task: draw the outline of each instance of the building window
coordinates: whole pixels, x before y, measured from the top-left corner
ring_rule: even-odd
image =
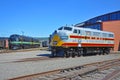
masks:
[[[101,24],[97,23],[99,24],[88,25],[90,26],[86,26],[84,27],[94,29],[101,30]]]
[[[106,15],[102,17],[102,21],[107,21],[108,19],[108,15]]]
[[[120,13],[115,14],[117,15],[117,20],[120,20]]]
[[[117,19],[117,15],[115,13],[110,15],[110,20],[116,20]]]

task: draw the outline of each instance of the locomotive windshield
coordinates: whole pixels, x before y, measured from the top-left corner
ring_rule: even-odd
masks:
[[[57,30],[62,30],[63,27],[61,27]]]
[[[64,27],[64,30],[72,31],[72,28],[70,27]]]
[[[61,27],[57,30],[63,30],[72,31],[72,28],[70,27]]]
[[[18,37],[16,36],[11,36],[10,39],[10,41],[19,41]]]

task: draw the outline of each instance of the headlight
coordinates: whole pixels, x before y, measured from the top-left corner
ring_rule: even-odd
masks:
[[[67,40],[68,38],[68,36],[61,36],[59,37],[63,40]]]
[[[68,36],[65,31],[59,31],[58,34],[60,36],[61,40],[67,40],[68,38]]]

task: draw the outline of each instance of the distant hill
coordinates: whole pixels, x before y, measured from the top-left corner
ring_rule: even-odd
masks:
[[[49,41],[49,37],[38,37],[40,38],[36,37],[34,37],[40,40],[41,41]]]
[[[0,37],[0,40],[4,39],[8,39],[8,37]]]

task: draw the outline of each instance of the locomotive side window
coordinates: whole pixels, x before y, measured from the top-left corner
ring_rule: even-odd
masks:
[[[109,37],[114,37],[114,35],[112,34],[108,34]]]
[[[75,30],[74,28],[73,33],[80,34],[82,32],[80,30],[76,29]]]
[[[31,42],[32,41],[31,38],[27,37],[29,38],[25,37],[24,38],[26,42]]]
[[[80,30],[78,30],[78,34],[80,34]]]
[[[103,32],[102,37],[106,37],[105,38],[108,36],[106,35],[108,34],[104,33]]]
[[[23,37],[21,37],[20,36],[19,41],[23,41]]]
[[[18,37],[17,39],[16,37],[16,41],[19,41]]]
[[[100,33],[98,32],[93,32],[93,36],[99,37],[100,35]]]
[[[86,35],[87,36],[91,36],[91,32],[89,31],[85,31]]]
[[[74,29],[73,33],[77,33],[77,29]]]

